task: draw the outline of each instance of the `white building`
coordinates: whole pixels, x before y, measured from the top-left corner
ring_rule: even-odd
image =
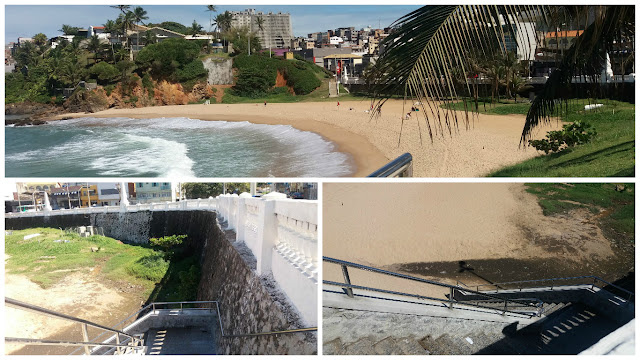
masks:
[[[90,26],[89,29],[88,33],[88,37],[93,37],[91,36],[97,35],[99,39],[105,39],[105,40],[109,39],[110,34],[105,32],[105,27],[103,26]]]
[[[330,36],[329,43],[332,45],[338,45],[344,42],[344,41],[345,40],[338,36],[332,36],[331,38]]]
[[[117,183],[113,182],[114,183],[97,183],[98,194],[99,204],[101,206],[115,206],[119,205],[120,199],[120,191]]]
[[[257,12],[253,9],[248,9],[240,12],[231,12],[233,18],[231,26],[236,28],[245,27],[256,33],[263,48],[285,48],[289,47],[291,41],[294,37],[293,36],[290,13],[279,13],[268,12],[270,13]],[[261,16],[264,21],[263,30],[259,29],[256,19]]]

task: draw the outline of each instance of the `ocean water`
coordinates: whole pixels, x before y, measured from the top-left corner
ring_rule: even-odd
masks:
[[[85,117],[69,120],[51,122],[45,125],[22,127],[5,126],[5,172],[8,177],[160,177],[186,176],[207,177],[333,177],[347,176],[353,173],[350,156],[337,151],[335,144],[312,132],[299,131],[290,126],[253,124],[246,122],[203,121],[186,118],[160,118],[146,119]]]

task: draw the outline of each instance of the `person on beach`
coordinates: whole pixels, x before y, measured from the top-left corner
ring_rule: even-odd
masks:
[[[267,106],[267,102],[265,100],[264,102],[264,106],[266,107]]]
[[[337,108],[339,109],[340,104],[338,100],[337,103]]]

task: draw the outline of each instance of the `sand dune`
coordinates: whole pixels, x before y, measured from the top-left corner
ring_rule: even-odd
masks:
[[[339,108],[336,102],[315,102],[272,104],[230,104],[168,106],[131,109],[111,109],[91,114],[67,114],[61,116],[130,117],[172,117],[181,116],[205,120],[246,121],[255,123],[278,124],[288,124],[300,130],[315,132],[336,143],[340,151],[351,154],[357,169],[354,176],[366,176],[390,160],[408,151],[414,156],[414,177],[478,177],[505,166],[514,164],[538,154],[531,148],[519,149],[519,138],[524,122],[524,116],[479,115],[467,131],[462,121],[464,115],[460,114],[460,127],[453,135],[438,133],[431,141],[422,118],[418,115],[409,120],[402,121],[403,103],[399,100],[389,101],[385,104],[380,118],[372,119],[366,111],[370,105],[367,100],[359,101],[341,101]],[[537,135],[541,136],[551,128],[541,128]]]

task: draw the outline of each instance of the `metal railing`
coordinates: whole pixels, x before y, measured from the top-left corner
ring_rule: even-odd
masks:
[[[593,275],[589,275],[585,276],[556,278],[517,281],[489,284],[483,284],[475,285],[477,291],[489,291],[482,288],[490,287],[498,293],[502,290],[517,290],[521,291],[526,288],[530,288],[533,284],[538,287],[548,288],[551,290],[560,286],[591,286],[592,289],[601,283],[622,293],[626,297],[626,301],[630,301],[635,295],[634,293]],[[529,286],[524,286],[525,284],[529,284]],[[590,280],[588,281],[580,281],[582,280]]]
[[[413,177],[412,155],[409,153],[404,153],[398,157],[372,173],[366,177]]]
[[[544,310],[542,301],[538,299],[509,299],[494,295],[472,290],[455,285],[446,284],[430,280],[419,278],[346,261],[328,257],[323,257],[324,262],[340,265],[344,279],[344,283],[326,280],[323,280],[323,284],[342,287],[347,296],[352,298],[357,295],[352,291],[355,289],[409,297],[437,301],[446,303],[449,309],[453,309],[455,305],[461,305],[493,310],[500,310],[504,316],[508,313],[520,315],[535,316],[541,316]],[[351,284],[348,267],[427,284],[436,286],[448,289],[449,295],[447,299],[431,297],[424,295],[408,293]],[[468,301],[459,301],[454,298],[454,291],[461,291],[481,296],[486,300],[485,303],[493,302],[493,305],[480,305],[478,300]],[[499,307],[494,304],[501,304]]]
[[[116,329],[98,324],[87,320],[67,315],[54,311],[30,304],[13,299],[5,297],[5,305],[7,305],[21,310],[34,312],[39,314],[80,324],[83,338],[82,342],[75,341],[53,340],[22,338],[5,337],[5,342],[20,343],[34,345],[43,345],[74,346],[81,345],[84,349],[85,354],[89,355],[91,352],[90,347],[101,346],[110,346],[115,348],[118,354],[122,354],[122,348],[131,348],[139,350],[144,349],[144,344],[140,335],[132,335]],[[88,328],[89,326],[115,334],[116,344],[111,344],[89,341],[88,336]],[[120,335],[129,339],[123,343],[120,342]]]
[[[177,310],[181,312],[188,310],[216,311],[221,337],[227,338],[275,335],[317,331],[317,327],[313,327],[272,331],[256,333],[234,334],[225,334],[220,311],[219,301],[192,301],[170,302],[155,302],[147,305],[132,314],[112,327],[105,326],[26,303],[13,299],[5,298],[5,304],[24,310],[33,311],[50,316],[83,323],[83,342],[60,340],[36,339],[5,337],[6,342],[20,343],[28,345],[80,346],[79,348],[74,350],[70,355],[76,354],[84,349],[85,354],[90,355],[92,351],[90,347],[96,348],[101,347],[106,347],[108,352],[115,348],[117,354],[122,354],[121,348],[132,348],[140,350],[144,349],[143,341],[139,335],[131,335],[125,332],[125,328],[131,325],[149,313],[154,313],[160,310]],[[105,330],[89,341],[86,326],[91,326]],[[130,338],[129,342],[120,340],[120,335]],[[203,307],[204,304],[214,304],[209,307]]]

